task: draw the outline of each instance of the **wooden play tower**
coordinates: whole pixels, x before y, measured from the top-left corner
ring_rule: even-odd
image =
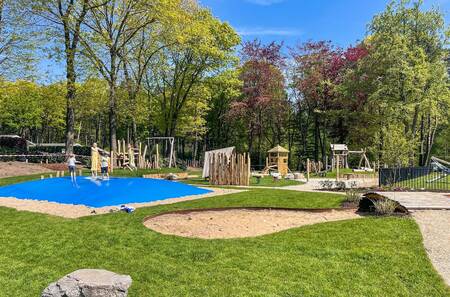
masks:
[[[268,156],[266,159],[266,167],[263,172],[268,172],[271,170],[275,170],[275,169],[283,176],[287,175],[289,171],[288,162],[288,160],[289,150],[286,149],[278,145],[272,149],[268,151]]]

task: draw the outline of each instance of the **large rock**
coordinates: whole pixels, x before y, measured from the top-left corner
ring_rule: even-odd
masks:
[[[131,277],[127,275],[120,275],[106,270],[92,269],[80,269],[65,276],[56,282],[49,285],[42,293],[41,297],[126,297],[128,294],[128,290],[131,285],[132,281]]]
[[[390,199],[377,193],[371,192],[368,193],[364,194],[362,198],[359,203],[359,206],[358,211],[361,212],[375,212],[375,207],[374,202],[382,200],[386,200]],[[396,205],[395,211],[393,212],[398,213],[408,214],[409,213],[407,209],[402,205],[396,201],[394,201]]]

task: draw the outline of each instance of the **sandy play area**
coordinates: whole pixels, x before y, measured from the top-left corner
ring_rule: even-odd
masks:
[[[208,239],[240,238],[247,237],[253,237],[277,232],[301,226],[331,221],[335,221],[359,218],[362,217],[352,209],[317,211],[280,210],[270,209],[226,209],[224,210],[217,210],[197,211],[178,213],[170,213],[148,218],[144,221],[144,225],[148,228],[160,233],[188,237]]]
[[[15,176],[29,175],[33,174],[53,172],[53,170],[44,167],[39,164],[28,163],[22,162],[0,162],[0,178]]]

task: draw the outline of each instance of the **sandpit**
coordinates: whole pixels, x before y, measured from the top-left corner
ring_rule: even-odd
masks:
[[[184,237],[208,239],[219,239],[253,237],[277,232],[297,227],[319,223],[360,218],[361,216],[353,209],[325,210],[316,211],[298,210],[260,209],[225,209],[221,210],[201,210],[186,212],[180,212],[168,213],[148,218],[144,221],[144,225],[148,228],[157,232],[168,235],[175,235]]]

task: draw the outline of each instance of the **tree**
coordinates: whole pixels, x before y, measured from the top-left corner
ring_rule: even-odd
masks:
[[[123,67],[124,81],[128,96],[129,118],[132,124],[132,142],[137,143],[137,127],[136,118],[139,116],[137,103],[138,95],[142,92],[143,82],[148,71],[149,67],[153,66],[154,58],[157,53],[168,46],[175,45],[183,34],[185,27],[179,25],[184,23],[183,20],[186,14],[178,1],[162,2],[158,5],[154,7],[152,14],[156,16],[157,20],[152,26],[145,27],[123,47],[123,51],[119,55]]]
[[[23,137],[31,138],[41,126],[41,119],[44,111],[41,104],[42,96],[40,88],[34,83],[22,81],[2,83],[0,90],[0,119],[2,130],[12,134],[17,134]]]
[[[74,129],[75,121],[76,89],[77,72],[76,71],[76,57],[82,32],[82,25],[86,18],[87,13],[93,9],[98,9],[103,6],[106,2],[99,2],[95,4],[88,0],[41,0],[32,2],[32,6],[33,12],[48,22],[49,27],[53,25],[56,33],[63,39],[66,70],[66,154],[71,154],[73,151],[75,127]]]
[[[218,71],[230,66],[234,61],[234,50],[240,39],[236,33],[227,23],[223,23],[213,17],[209,11],[196,6],[189,8],[190,16],[189,23],[185,23],[187,29],[184,33],[184,37],[175,44],[164,48],[156,56],[158,63],[150,69],[146,77],[146,90],[156,99],[155,106],[160,114],[159,121],[160,132],[167,136],[175,136],[178,128],[179,121],[189,101],[198,98],[193,94],[193,90],[198,90],[204,79]]]
[[[333,108],[333,104],[337,97],[336,86],[340,71],[344,64],[341,49],[333,47],[331,42],[322,41],[318,42],[308,42],[298,46],[290,52],[295,63],[294,67],[293,82],[294,87],[300,95],[298,103],[300,108],[305,110],[306,112],[308,126],[305,127],[305,133],[308,133],[311,123],[313,131],[314,146],[313,155],[315,160],[319,161],[319,154],[321,154],[323,160],[326,155],[327,122],[329,113]],[[302,153],[305,154],[307,150],[307,143],[303,144],[304,149]],[[305,143],[308,138],[307,135],[302,138]],[[303,125],[302,121],[298,122]]]
[[[22,78],[30,78],[35,62],[33,55],[33,51],[35,47],[33,35],[30,31],[30,23],[23,12],[22,4],[20,1],[8,0],[0,0],[0,78],[4,79],[7,78],[13,79]]]
[[[422,1],[392,1],[384,12],[374,18],[370,27],[371,35],[367,41],[369,48],[369,55],[362,67],[366,69],[367,84],[372,85],[373,90],[368,98],[368,108],[373,111],[377,111],[379,118],[379,138],[375,142],[379,144],[381,158],[386,136],[382,128],[388,124],[399,126],[403,128],[403,136],[410,146],[415,148],[409,156],[409,163],[413,164],[418,161],[420,165],[429,163],[436,133],[441,126],[447,123],[449,116],[448,111],[450,103],[450,98],[445,60],[446,31],[442,14],[435,10],[421,11]]]
[[[243,64],[240,70],[240,78],[243,82],[242,93],[242,97],[234,101],[231,105],[229,114],[229,118],[236,118],[241,120],[246,125],[248,150],[255,153],[254,144],[255,139],[258,139],[257,148],[259,163],[262,164],[263,145],[267,140],[271,146],[281,143],[286,109],[287,105],[286,95],[284,89],[284,76],[281,69],[284,65],[285,59],[281,52],[282,44],[271,43],[267,45],[263,45],[258,40],[244,43],[243,48],[241,52]]]
[[[116,117],[117,103],[117,86],[119,75],[121,61],[120,56],[129,42],[145,28],[156,22],[156,17],[151,13],[159,3],[159,1],[117,0],[112,0],[101,6],[98,5],[89,11],[88,19],[86,18],[85,25],[89,28],[89,32],[81,37],[81,41],[83,48],[82,53],[87,57],[102,76],[109,83],[109,123],[110,145],[112,151],[116,150],[117,142],[117,121]]]
[[[241,96],[242,82],[239,78],[239,71],[236,69],[230,69],[210,78],[206,82],[210,90],[209,108],[210,108],[206,117],[207,132],[205,141],[208,148],[215,149],[233,145],[238,147],[238,149],[243,150],[242,143],[245,135],[241,135],[242,128],[234,122],[227,120],[227,116],[233,101]]]

